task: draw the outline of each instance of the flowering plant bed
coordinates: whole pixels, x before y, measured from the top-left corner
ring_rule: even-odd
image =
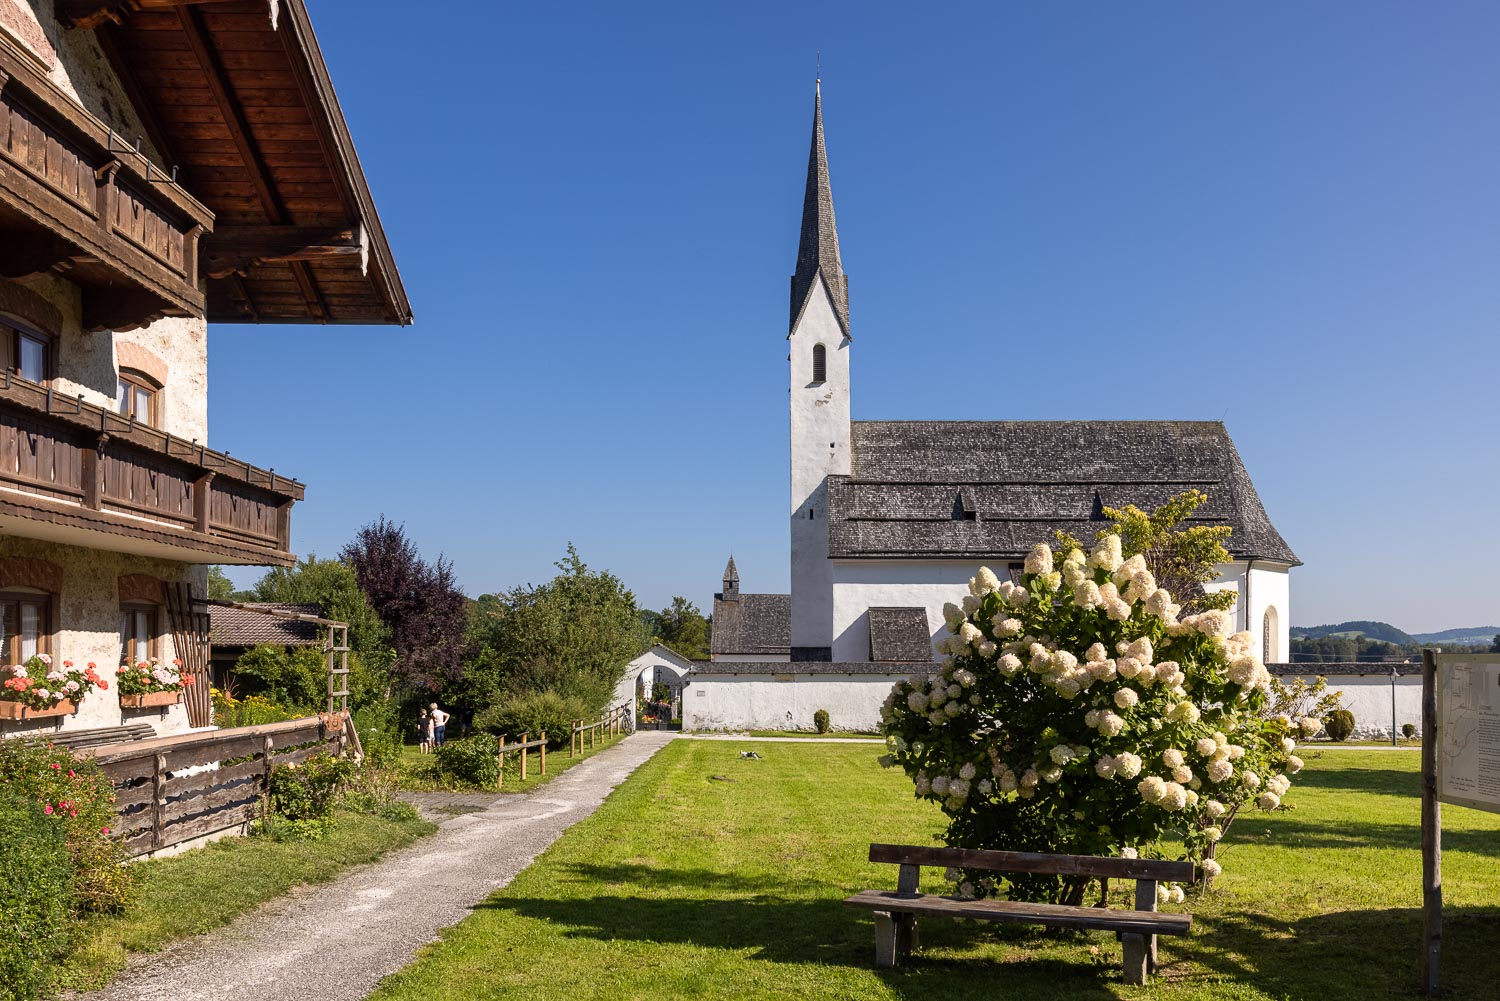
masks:
[[[178,704],[181,700],[181,691],[163,691],[135,694],[120,693],[120,703],[122,708],[135,709],[162,707]]]
[[[183,672],[181,660],[174,659],[170,665],[164,665],[154,658],[132,664],[125,662],[118,668],[117,675],[122,707],[135,708],[174,704],[179,701],[182,690],[194,683],[193,677]],[[142,701],[138,698],[127,701],[131,697],[150,697],[151,701]],[[168,695],[173,697],[167,700],[160,697]]]
[[[48,654],[35,654],[24,663],[0,668],[0,718],[20,719],[71,714],[86,695],[95,688],[108,689],[108,683],[97,674],[94,663],[79,671],[70,660],[56,667]]]

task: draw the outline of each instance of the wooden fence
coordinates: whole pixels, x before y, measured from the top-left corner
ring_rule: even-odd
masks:
[[[332,716],[134,741],[78,753],[82,758],[91,754],[115,788],[116,830],[131,857],[145,854],[200,837],[238,827],[259,816],[273,766],[298,764],[319,753],[342,755],[348,746],[350,726],[347,716]]]
[[[523,733],[519,743],[506,744],[503,735],[499,739],[497,758],[499,766],[497,781],[497,789],[503,787],[503,772],[506,754],[520,753],[520,780],[524,781],[527,777],[527,771],[530,749],[539,749],[540,757],[540,774],[546,775],[546,746],[547,740],[546,731],[542,730],[539,740],[528,741],[529,734]]]
[[[623,730],[626,710],[624,706],[617,706],[603,713],[593,721],[576,720],[573,724],[570,740],[570,758],[583,751],[586,734],[588,747],[594,747],[597,732],[601,730],[612,736],[618,736]]]

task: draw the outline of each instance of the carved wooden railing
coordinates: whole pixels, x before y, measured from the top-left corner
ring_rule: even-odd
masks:
[[[212,227],[213,214],[152,162],[74,101],[17,49],[0,37],[0,204],[31,221],[35,231],[0,254],[1,273],[17,276],[61,267],[93,294],[84,295],[85,327],[124,329],[163,315],[203,316],[205,299],[198,285],[197,242]]]
[[[183,533],[182,545],[211,551],[214,543],[262,551],[269,563],[286,563],[289,546],[291,507],[305,495],[303,484],[148,426],[76,397],[66,397],[7,372],[0,376],[0,488],[110,518],[109,532],[121,535],[148,528]]]
[[[314,717],[278,723],[127,742],[78,753],[82,757],[93,756],[115,789],[116,833],[132,857],[163,849],[192,839],[240,827],[260,815],[273,766],[297,764],[318,753],[343,755],[349,745],[347,717],[326,719]]]

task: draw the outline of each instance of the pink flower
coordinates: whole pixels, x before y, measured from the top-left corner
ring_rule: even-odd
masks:
[[[54,770],[60,770],[61,764],[54,762],[49,766]]]
[[[50,804],[46,804],[45,806],[44,813],[47,815],[51,815],[54,811],[54,807]]]
[[[102,828],[102,834],[106,835],[110,834],[110,827],[106,826]]]

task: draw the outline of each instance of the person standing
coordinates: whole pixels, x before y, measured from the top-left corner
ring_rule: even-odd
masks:
[[[443,745],[445,738],[445,727],[450,715],[439,708],[435,702],[430,705],[430,717],[433,728],[433,747],[439,747]]]
[[[430,753],[432,740],[432,722],[427,711],[424,707],[420,712],[418,723],[419,749],[420,753],[425,754]]]

